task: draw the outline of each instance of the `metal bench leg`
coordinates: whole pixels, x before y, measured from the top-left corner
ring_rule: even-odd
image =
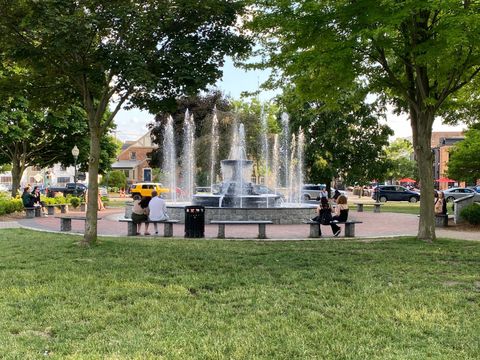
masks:
[[[173,235],[173,224],[171,223],[164,223],[164,237],[172,237]]]
[[[351,224],[345,224],[345,237],[355,237],[355,224],[353,223]]]
[[[266,239],[266,224],[258,224],[259,228],[258,238],[261,239]]]
[[[225,237],[225,224],[218,224],[218,236],[216,237],[224,239]]]
[[[381,206],[379,205],[374,205],[374,212],[376,213],[380,213]]]
[[[47,206],[47,211],[48,215],[55,215],[55,207],[51,206],[49,206],[48,208]]]
[[[62,205],[60,206],[61,208],[61,213],[64,214],[68,212],[68,206],[66,205]]]
[[[312,238],[316,238],[320,237],[320,224],[310,224],[310,232],[309,237]]]
[[[35,216],[35,209],[26,209],[25,208],[26,218],[34,218]]]
[[[132,222],[128,222],[127,225],[127,236],[135,236],[137,232],[137,225]]]
[[[69,219],[63,218],[59,220],[61,220],[61,224],[60,229],[62,231],[71,231],[72,226],[71,223],[72,222],[71,219]]]
[[[363,212],[363,204],[357,204],[357,212]]]

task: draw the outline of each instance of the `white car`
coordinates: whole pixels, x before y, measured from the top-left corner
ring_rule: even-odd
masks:
[[[444,195],[447,202],[453,202],[453,201],[464,197],[470,195],[474,195],[475,197],[475,201],[480,201],[480,193],[478,193],[472,189],[468,188],[454,187],[456,188],[452,188],[445,190],[443,190]]]

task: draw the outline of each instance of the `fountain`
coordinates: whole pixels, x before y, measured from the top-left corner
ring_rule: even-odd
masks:
[[[283,194],[272,191],[268,193],[260,192],[259,186],[252,184],[251,177],[254,161],[247,159],[245,136],[245,130],[243,124],[234,124],[232,131],[231,144],[228,159],[220,160],[222,180],[220,184],[214,185],[215,173],[215,164],[211,163],[210,172],[211,193],[200,193],[191,195],[192,203],[180,203],[167,205],[172,218],[184,219],[184,205],[200,205],[205,207],[205,221],[218,220],[270,220],[275,224],[295,224],[313,216],[315,205],[307,204],[301,204],[301,188],[303,180],[303,165],[304,137],[301,129],[298,134],[290,135],[288,115],[282,113],[282,134],[273,136],[272,154],[268,154],[268,142],[266,121],[262,119],[262,132],[260,136],[265,164],[265,174],[269,174],[266,178],[274,189],[281,187]],[[183,178],[190,179],[185,184],[192,184],[194,180],[192,159],[194,158],[193,118],[188,112],[185,117],[184,140],[182,159],[183,166],[187,166],[189,170],[182,169]],[[218,135],[218,118],[215,110],[212,122],[211,141],[212,147],[210,155],[213,163],[217,157]],[[267,168],[271,159],[271,169]]]
[[[232,143],[228,159],[221,161],[222,181],[217,191],[210,194],[196,194],[192,197],[194,205],[199,205],[223,208],[242,208],[246,207],[253,208],[272,207],[279,206],[281,202],[282,196],[278,194],[261,194],[255,191],[255,187],[250,181],[253,165],[253,161],[246,158],[245,132],[243,124],[235,125],[232,137]]]

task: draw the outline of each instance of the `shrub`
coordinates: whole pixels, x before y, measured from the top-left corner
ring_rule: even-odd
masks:
[[[480,223],[480,205],[476,203],[467,206],[463,209],[462,209],[460,214],[462,218],[463,218],[471,224],[475,225],[479,225]]]
[[[81,199],[78,197],[72,197],[68,200],[70,200],[70,204],[71,204],[73,208],[77,208],[80,204],[81,203]]]
[[[23,204],[21,200],[22,199],[0,199],[0,215],[3,215],[12,213],[23,210]]]

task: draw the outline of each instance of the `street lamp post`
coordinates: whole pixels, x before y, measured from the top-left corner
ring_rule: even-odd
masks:
[[[77,146],[75,145],[71,152],[74,158],[74,195],[76,198],[77,194],[77,161],[79,154],[79,150]]]

